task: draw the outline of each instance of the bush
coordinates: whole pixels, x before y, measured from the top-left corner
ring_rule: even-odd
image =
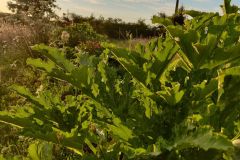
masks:
[[[58,29],[53,32],[52,41],[55,44],[59,47],[64,46],[72,47],[73,48],[81,43],[83,43],[91,41],[101,41],[105,39],[104,36],[97,34],[93,29],[88,23],[84,23],[80,24],[73,24],[73,25]],[[68,34],[70,35],[67,35]]]

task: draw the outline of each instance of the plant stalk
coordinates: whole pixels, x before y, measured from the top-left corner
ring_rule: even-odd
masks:
[[[179,4],[179,0],[176,0],[175,13],[176,15],[178,12]]]

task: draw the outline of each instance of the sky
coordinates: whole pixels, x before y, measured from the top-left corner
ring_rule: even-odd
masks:
[[[175,0],[57,0],[57,3],[61,9],[60,11],[56,11],[60,14],[64,12],[73,12],[85,16],[89,16],[92,14],[98,17],[98,16],[120,18],[128,22],[134,22],[141,18],[146,20],[146,22],[150,21],[151,17],[155,14],[159,12],[164,12],[169,15],[173,14],[175,7]],[[220,4],[222,4],[223,0],[180,0],[180,5],[183,5],[187,9],[193,9],[203,11],[220,11]],[[9,12],[7,8],[7,0],[0,0],[0,11]],[[232,0],[233,4],[240,6],[240,0]]]

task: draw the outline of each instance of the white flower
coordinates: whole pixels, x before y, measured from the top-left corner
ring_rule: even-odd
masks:
[[[105,135],[104,131],[98,128],[96,128],[96,132],[101,138],[102,139],[104,140],[105,139]]]
[[[205,34],[208,34],[208,27],[205,27],[204,32],[205,30]]]
[[[65,43],[67,43],[69,41],[70,35],[67,31],[63,31],[61,35],[61,40]]]
[[[235,139],[237,140],[232,141],[233,146],[240,149],[240,139]]]
[[[174,39],[177,43],[178,41],[179,43],[180,39],[179,37],[175,37]]]
[[[36,92],[37,95],[41,94],[39,93],[43,91],[44,86],[42,85],[40,85]]]

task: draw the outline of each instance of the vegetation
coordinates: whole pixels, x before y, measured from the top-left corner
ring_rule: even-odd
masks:
[[[164,31],[162,27],[155,27],[148,25],[141,19],[139,19],[137,23],[127,23],[118,18],[112,18],[104,19],[104,17],[102,17],[96,18],[92,16],[88,17],[83,17],[79,15],[73,13],[71,14],[64,14],[63,21],[64,26],[65,24],[80,23],[86,22],[90,24],[97,33],[105,35],[110,38],[113,39],[117,39],[124,40],[128,39],[128,35],[131,34],[132,38],[149,38],[157,36],[159,36],[164,33]]]
[[[56,16],[53,9],[58,8],[56,4],[56,0],[13,0],[9,2],[8,1],[8,6],[11,11],[17,14],[24,14],[30,17],[38,19],[40,18],[41,19],[45,17],[51,18]]]
[[[30,159],[37,160],[48,159],[116,159],[123,160],[127,159],[188,160],[200,159],[213,160],[238,160],[240,156],[240,132],[239,109],[240,93],[238,88],[240,81],[240,58],[239,54],[240,46],[239,40],[240,34],[239,22],[240,16],[236,7],[231,5],[229,0],[225,0],[222,7],[225,14],[188,12],[196,15],[190,20],[185,19],[183,24],[176,23],[170,18],[162,16],[154,16],[152,21],[164,27],[164,34],[141,44],[137,44],[134,49],[130,46],[126,47],[109,43],[106,37],[100,35],[87,23],[74,23],[69,26],[57,26],[46,43],[38,44],[30,43],[30,54],[19,60],[26,61],[17,71],[26,70],[29,74],[17,77],[18,81],[5,80],[1,82],[0,92],[1,96],[0,121],[7,125],[1,124],[5,137],[1,138],[0,152],[0,159]],[[18,61],[13,63],[6,63],[2,66],[19,66]],[[3,57],[11,52],[3,47],[4,54],[0,54]],[[13,75],[21,75],[20,71]],[[8,130],[11,134],[6,133]]]

